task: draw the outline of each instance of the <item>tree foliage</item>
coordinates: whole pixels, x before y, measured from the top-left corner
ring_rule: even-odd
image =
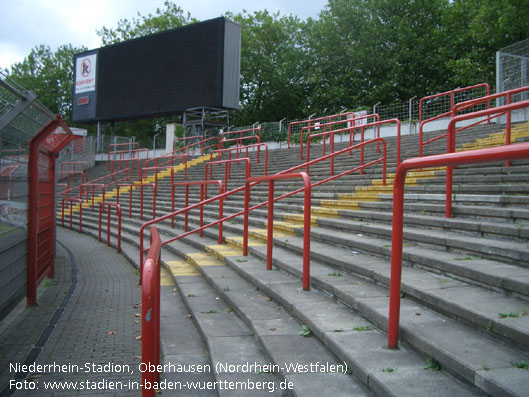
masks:
[[[32,49],[29,55],[21,62],[13,64],[10,69],[9,75],[22,86],[35,92],[43,104],[53,112],[60,114],[69,122],[72,106],[73,82],[73,60],[74,54],[86,50],[85,48],[75,48],[70,44],[60,46],[54,53],[49,46],[40,45]]]
[[[100,36],[103,45],[113,44],[139,37],[183,26],[198,21],[191,17],[189,12],[185,13],[179,6],[169,1],[164,1],[164,9],[157,8],[154,15],[150,13],[145,16],[138,13],[136,17],[131,20],[123,19],[119,20],[116,28],[111,28],[103,27],[96,32]]]
[[[224,14],[242,26],[241,61],[241,108],[231,114],[231,125],[248,125],[257,122],[276,121],[285,117],[290,119],[372,105],[380,101],[385,104],[482,82],[495,83],[495,52],[501,48],[529,37],[529,0],[329,0],[317,19],[300,20],[297,16],[271,13],[266,10]],[[85,49],[64,45],[54,52],[47,46],[36,46],[23,62],[13,65],[9,74],[24,86],[35,91],[46,106],[68,118],[70,114],[73,77],[73,54]],[[163,8],[147,15],[118,21],[117,27],[103,27],[98,32],[103,44],[107,45],[185,25],[197,21],[173,2],[166,1]],[[139,122],[119,123],[117,133],[121,135],[151,136],[163,128],[164,120],[156,119]]]
[[[305,95],[303,83],[304,75],[301,65],[304,57],[303,30],[304,24],[295,16],[280,16],[279,13],[271,14],[267,10],[255,12],[251,14],[244,12],[236,15],[228,13],[226,17],[240,24],[242,28],[241,63],[241,110],[235,113],[233,119],[239,125],[247,125],[255,122],[276,121],[278,116],[293,118],[302,116]]]

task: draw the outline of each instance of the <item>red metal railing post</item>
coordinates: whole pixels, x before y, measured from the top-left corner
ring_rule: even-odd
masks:
[[[511,141],[511,112],[509,111],[506,116],[506,139],[505,143],[506,145],[510,145]],[[511,94],[508,94],[506,100],[506,104],[511,104]],[[505,165],[506,167],[510,167],[510,162],[506,161]],[[489,122],[490,124],[490,119]]]
[[[102,219],[102,203],[100,203],[99,208],[98,226],[98,241],[101,241]]]
[[[407,170],[403,167],[398,167],[394,180],[393,201],[392,245],[391,256],[390,293],[389,315],[388,328],[388,349],[396,349],[398,345],[398,328],[400,313],[400,304],[401,266],[402,261],[403,227],[404,187]]]
[[[303,290],[310,290],[310,237],[311,215],[311,185],[310,180],[308,175],[304,173],[300,173],[303,179],[304,183],[304,235],[303,258]]]
[[[402,267],[402,263],[404,191],[406,174],[408,170],[444,166],[451,167],[464,164],[471,164],[527,158],[529,157],[529,143],[520,143],[513,145],[474,150],[456,153],[449,153],[405,160],[397,169],[394,182],[393,213],[390,292],[390,299],[388,325],[388,348],[393,349],[398,347],[400,307],[400,298]],[[529,100],[510,105],[477,112],[474,118],[489,113],[497,113],[507,110],[512,110],[524,107],[529,107]],[[456,122],[471,118],[473,114],[465,114],[450,120],[448,135],[449,141],[453,143]]]
[[[161,244],[159,235],[157,229],[153,227],[151,230],[151,243],[148,255],[140,276],[145,282],[142,288],[142,363],[147,367],[148,371],[142,371],[142,397],[155,397],[155,387],[146,387],[146,385],[152,385],[159,380],[159,373],[157,369],[160,362],[160,271]]]
[[[273,238],[273,224],[274,202],[274,179],[270,179],[268,185],[268,206],[267,243],[267,270],[272,270],[272,260]]]
[[[186,209],[189,205],[189,185],[186,185],[185,188],[185,207]],[[187,232],[188,230],[188,213],[186,210],[185,214],[185,218],[184,231]]]
[[[200,211],[199,226],[200,228],[203,226],[203,222],[204,206],[202,205],[200,205]],[[204,186],[202,183],[200,186],[200,202],[204,201]],[[199,234],[201,238],[202,236],[203,238],[203,230],[200,230]]]
[[[248,256],[248,231],[249,213],[250,191],[250,185],[247,178],[246,180],[245,185],[244,209],[243,234],[243,256]]]
[[[219,224],[218,233],[218,244],[222,244],[223,240],[223,223],[222,220]],[[223,204],[224,198],[221,196],[219,200],[219,222],[223,217]],[[222,181],[219,181],[219,195],[222,195],[223,191],[223,188]]]

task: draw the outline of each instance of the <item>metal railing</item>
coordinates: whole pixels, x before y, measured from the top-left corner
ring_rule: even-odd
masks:
[[[352,114],[354,119],[354,112],[347,112],[325,116],[312,119],[311,118],[304,120],[293,121],[288,124],[287,135],[287,146],[290,150],[291,135],[295,132],[293,130],[295,126],[305,124],[308,126],[322,122],[322,121],[329,122],[335,121],[336,118],[346,117],[346,119],[340,121],[345,121]]]
[[[308,132],[307,142],[311,136],[316,137],[321,137],[326,135],[324,133],[333,131],[333,127],[345,123],[349,126],[342,128],[335,129],[330,140],[330,144],[334,146],[334,134],[338,133],[349,132],[349,141],[351,146],[354,141],[354,135],[357,128],[361,128],[361,142],[364,142],[364,130],[366,126],[366,123],[356,125],[356,122],[364,120],[368,121],[369,118],[375,118],[376,122],[380,122],[380,118],[378,114],[370,114],[348,119],[328,122],[316,125],[316,124],[303,127],[300,133],[300,159],[303,160],[303,141],[305,132]],[[313,130],[317,128],[324,129],[322,133],[312,134]],[[377,137],[380,137],[380,123],[377,127]],[[326,140],[324,137],[323,142],[323,151],[325,154]]]
[[[140,227],[140,261],[140,275],[144,260],[143,258],[145,251],[143,247],[143,236],[145,228],[168,219],[202,206],[218,200],[223,200],[233,194],[243,191],[247,185],[245,185],[213,197],[171,213],[165,215],[145,223]],[[166,241],[162,242],[162,246],[183,238],[194,233],[199,232],[227,221],[268,204],[268,201],[255,205],[247,209],[217,220],[189,231],[185,231],[181,234]],[[352,147],[348,147],[336,152],[291,168],[273,175],[280,175],[289,174],[295,171],[339,155],[346,153],[359,147],[371,143],[370,140]],[[315,187],[375,164],[379,164],[377,161],[352,168],[352,169],[311,184],[311,188]],[[296,194],[304,190],[304,188],[300,188],[273,199],[273,201],[278,201]],[[383,185],[386,185],[386,163],[384,160],[383,167]],[[250,186],[254,186],[263,182],[259,181],[250,182]],[[304,208],[305,213],[311,213],[311,208]],[[243,250],[243,254],[247,256],[247,245]]]
[[[159,380],[159,376],[158,367],[160,363],[160,311],[161,245],[160,237],[157,228],[153,227],[150,232],[150,245],[149,252],[141,272],[140,277],[145,281],[142,285],[142,348],[141,352],[142,364],[147,368],[142,373],[142,397],[155,397],[155,387],[144,387],[148,384],[152,385]]]
[[[407,171],[415,169],[444,166],[451,167],[460,165],[529,158],[529,143],[522,143],[512,145],[454,153],[449,153],[424,157],[419,157],[403,161],[397,169],[394,181],[392,241],[389,314],[388,323],[388,349],[394,349],[398,347],[400,308],[400,299],[402,268],[403,232],[404,192]]]
[[[506,104],[512,103],[512,96],[520,94],[529,91],[529,86],[522,87],[485,96],[456,104],[452,110],[451,116],[454,117],[460,112],[476,106],[484,102],[490,103],[491,100],[501,99],[505,99]],[[503,113],[498,113],[487,117],[483,120],[479,120],[461,128],[455,130],[456,133],[484,122],[485,121],[490,122],[492,119],[506,115],[505,134],[505,144],[508,145],[511,143],[511,112],[510,111]],[[507,162],[505,166],[509,167],[509,162]],[[446,133],[440,136],[443,137],[447,135]]]
[[[177,186],[185,186],[185,207],[189,207],[189,186],[196,185],[200,185],[200,202],[204,201],[207,197],[207,184],[215,184],[219,185],[219,194],[221,196],[224,190],[222,181],[218,180],[207,180],[205,181],[199,181],[173,182],[171,187],[172,197],[172,202],[171,209],[174,214],[175,210],[174,189]],[[219,219],[223,219],[223,199],[222,196],[219,200]],[[218,238],[218,244],[222,243],[223,224],[222,221],[219,225]],[[188,232],[188,212],[185,212],[184,231]],[[203,225],[203,204],[200,208],[200,217],[199,224],[201,228]],[[171,227],[174,228],[174,215],[171,219]],[[201,238],[203,235],[202,230],[200,234]]]
[[[267,270],[272,270],[273,231],[274,197],[274,182],[278,180],[282,180],[298,178],[302,178],[304,183],[304,194],[303,249],[302,282],[303,290],[310,290],[310,238],[311,216],[311,185],[309,176],[304,172],[298,173],[292,173],[277,175],[255,177],[247,178],[245,184],[244,216],[243,237],[243,255],[246,256],[248,252],[248,235],[250,191],[251,183],[255,182],[259,183],[264,182],[268,182],[268,195],[267,234]]]
[[[73,229],[73,207],[72,202],[76,202],[79,203],[79,233],[82,233],[82,199],[77,197],[73,198],[70,198],[66,197],[62,199],[61,204],[62,209],[61,224],[64,228],[64,219],[65,205],[65,201],[70,203],[69,207],[70,209],[70,225],[69,223],[70,229],[74,230]]]
[[[102,215],[104,207],[108,207],[107,212],[107,246],[110,246],[110,226],[111,208],[114,207],[116,208],[116,213],[118,221],[118,225],[117,232],[118,233],[117,240],[117,252],[120,253],[121,251],[121,207],[118,203],[104,202],[104,201],[100,203],[99,208],[98,234],[98,241],[101,241],[102,227]]]
[[[209,161],[205,166],[205,175],[204,180],[207,181],[208,179],[208,171],[207,173],[208,166],[210,171],[209,174],[209,178],[212,178],[212,166],[215,164],[219,165],[224,164],[225,166],[225,172],[224,189],[226,193],[229,180],[231,177],[231,163],[236,163],[245,162],[245,177],[248,178],[251,176],[251,159],[247,158],[242,158],[223,160],[213,161]]]
[[[250,137],[254,138],[258,137],[258,143],[261,143],[261,127],[259,124],[257,127],[238,130],[227,131],[222,133],[219,138],[219,149],[223,149],[223,144],[226,142],[236,141],[238,146],[240,146],[243,139],[244,138],[248,139]],[[226,139],[225,137],[229,135],[233,135],[235,134],[239,134],[239,137],[237,138]],[[253,133],[253,135],[244,135],[242,134]]]
[[[469,91],[481,88],[486,88],[486,96],[490,95],[490,86],[486,82],[474,85],[456,89],[449,91],[428,96],[421,98],[419,102],[419,157],[422,157],[423,147],[426,145],[444,137],[445,135],[433,138],[423,143],[423,129],[425,124],[429,123],[442,118],[451,116],[455,105],[456,105],[454,98],[455,94]],[[450,101],[449,110],[436,115],[424,120],[423,119],[423,107],[425,102],[433,100],[437,98],[442,98],[448,96]],[[490,108],[490,102],[487,102],[487,108]]]
[[[503,114],[510,111],[529,107],[529,100],[514,103],[470,113],[465,114],[453,117],[450,121],[447,131],[447,154],[455,152],[455,145],[456,131],[455,126],[458,122],[471,119],[489,116],[495,114]],[[452,214],[452,189],[453,167],[449,166],[446,171],[446,207],[445,214],[447,218],[451,218]],[[507,145],[503,147],[509,147]]]

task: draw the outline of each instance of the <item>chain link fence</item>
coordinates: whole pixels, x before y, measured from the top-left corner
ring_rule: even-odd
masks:
[[[497,92],[501,92],[529,85],[529,38],[499,50],[496,55],[496,76]],[[526,92],[513,96],[512,101],[514,102],[522,100],[527,100],[529,97],[529,93]],[[500,99],[498,105],[504,104],[504,99]]]

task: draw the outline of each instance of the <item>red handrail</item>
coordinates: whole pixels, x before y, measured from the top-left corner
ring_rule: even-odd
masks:
[[[84,165],[84,171],[85,175],[88,169],[88,165],[86,161],[71,161],[67,162],[62,162],[60,165],[60,171],[63,172],[64,172],[64,166],[67,165],[73,165],[73,171],[76,171],[76,166],[79,165]]]
[[[267,270],[272,270],[273,225],[274,193],[274,181],[287,179],[302,178],[304,183],[304,202],[303,255],[302,280],[303,290],[310,290],[310,238],[311,216],[311,185],[309,176],[304,172],[247,178],[245,184],[244,218],[243,241],[243,255],[247,257],[248,251],[248,225],[249,221],[248,217],[250,197],[250,182],[269,182],[268,195],[267,242]]]
[[[155,392],[154,383],[159,381],[159,373],[157,369],[160,363],[160,300],[161,256],[161,241],[156,227],[152,227],[150,233],[150,247],[149,252],[142,270],[141,276],[145,282],[142,284],[142,349],[141,353],[142,363],[146,370],[142,371],[142,397],[155,397]],[[145,387],[148,385],[152,387]]]
[[[200,140],[196,142],[186,146],[176,149],[175,150],[173,145],[173,153],[179,152],[181,151],[185,151],[186,155],[189,155],[189,149],[195,146],[196,146],[200,145],[201,151],[201,155],[204,155],[205,150],[212,147],[218,146],[219,137],[211,137],[206,139],[202,139],[201,137],[188,137],[186,138],[178,138],[181,139],[194,139],[199,138],[201,139]],[[217,145],[213,144],[214,145],[204,146],[205,143],[209,141],[215,140],[216,138],[217,142]]]
[[[62,213],[61,220],[62,218],[61,224],[64,228],[64,213],[65,201],[71,202],[70,203],[70,229],[74,230],[73,229],[73,223],[72,225],[73,217],[73,207],[71,203],[72,202],[74,201],[79,203],[79,233],[83,232],[82,231],[82,199],[80,198],[68,198],[66,197],[62,199]]]
[[[478,98],[456,104],[452,110],[452,117],[456,116],[458,112],[468,109],[486,101],[488,104],[492,100],[502,98],[506,98],[506,104],[512,103],[512,96],[529,91],[529,86],[526,86],[494,94],[488,95],[485,97]],[[505,132],[505,144],[508,145],[511,143],[511,112],[507,112]],[[471,124],[456,130],[456,133],[486,121],[490,122],[491,119],[504,115],[504,113],[500,113],[495,115]],[[507,161],[505,166],[509,167],[510,163]]]
[[[201,202],[207,199],[207,184],[219,184],[219,195],[223,194],[223,186],[222,181],[218,180],[207,180],[205,181],[179,182],[173,183],[171,188],[172,194],[172,204],[171,208],[173,213],[175,212],[174,187],[177,186],[185,186],[185,205],[187,208],[189,201],[189,185],[200,185],[201,189],[200,194],[200,200]],[[223,199],[222,196],[219,200],[219,219],[223,219]],[[223,230],[222,227],[223,223],[219,223],[218,242],[220,245],[222,242],[222,234]],[[200,208],[200,219],[199,223],[200,227],[203,226],[203,205]],[[188,231],[188,212],[185,212],[185,218],[184,231]],[[174,215],[171,219],[171,227],[174,228]],[[203,235],[202,230],[200,234],[201,238]]]
[[[161,170],[168,170],[169,168],[171,175],[171,181],[175,180],[174,179],[174,168],[171,166],[156,166],[154,167],[144,167],[141,169],[141,173],[140,180],[143,180],[144,176],[144,172],[153,171],[155,171],[154,175],[155,179],[155,183],[157,186],[158,180],[158,171]]]
[[[347,116],[353,114],[354,116],[354,112],[346,112],[344,113],[336,114],[327,116],[323,116],[318,118],[302,120],[294,121],[289,123],[287,130],[287,139],[288,149],[290,149],[290,147],[291,127],[300,124],[304,124],[308,123],[310,127],[311,123],[320,121],[325,120],[329,120],[327,121],[332,122],[334,118],[339,117]]]
[[[529,107],[529,100],[523,101],[496,107],[457,116],[451,119],[447,131],[447,149],[446,153],[451,153],[455,152],[455,139],[456,135],[455,126],[457,122],[465,120],[487,116],[493,114],[505,113],[510,111]],[[446,174],[446,206],[445,215],[447,218],[451,218],[452,200],[452,185],[453,167],[447,167]]]
[[[95,200],[94,194],[96,186],[97,187],[101,189],[102,189],[102,193],[103,197],[102,196],[102,201],[105,201],[105,184],[86,183],[81,186],[81,189],[80,194],[82,194],[82,189],[83,187],[87,187],[86,192],[86,200],[84,201],[88,202],[89,201],[88,197],[89,193],[89,187],[93,188],[92,189],[92,192],[91,209],[93,211]]]
[[[143,190],[144,186],[151,186],[153,189],[153,203],[152,205],[153,219],[155,218],[156,208],[156,203],[157,185],[154,183],[131,183],[127,184],[118,184],[116,200],[116,203],[119,204],[120,187],[129,186],[129,217],[131,217],[132,201],[132,187],[140,186],[140,220],[143,220]]]
[[[248,145],[231,147],[223,149],[219,149],[211,151],[210,156],[210,161],[212,160],[215,153],[220,153],[221,157],[224,152],[228,152],[229,155],[229,159],[231,159],[231,152],[236,150],[236,158],[238,158],[239,152],[246,148],[246,157],[248,157],[248,148],[258,147],[259,148],[263,146],[265,147],[265,175],[267,174],[268,156],[268,143],[257,143]],[[260,150],[257,154],[257,159],[256,163],[260,163]]]
[[[140,276],[143,263],[143,255],[145,250],[143,248],[143,233],[145,228],[153,224],[158,223],[182,213],[186,213],[193,209],[210,203],[217,200],[223,199],[231,195],[239,192],[245,189],[245,185],[224,193],[203,201],[181,209],[145,223],[140,228],[140,261]],[[280,172],[274,175],[280,175],[290,173],[294,171],[325,160],[333,156],[336,156],[348,152],[361,146],[371,142],[367,141],[352,147],[345,148],[339,151],[299,165]],[[163,242],[162,245],[168,244],[192,234],[203,230],[234,218],[244,214],[244,210],[223,218],[206,225],[184,233]],[[377,160],[351,169],[312,184],[311,188],[336,179],[380,162],[380,160]],[[273,199],[276,201],[289,197],[304,190],[304,187]],[[249,208],[249,212],[268,204],[268,200]],[[384,160],[383,167],[383,185],[386,185],[386,163]],[[261,183],[262,182],[252,182],[251,186]]]
[[[141,149],[140,150],[138,141],[133,143],[123,144],[110,144],[108,148],[107,157],[107,170],[109,170],[110,155],[120,154],[120,158],[123,159],[123,155],[126,153],[134,153],[138,151],[147,151],[147,159],[148,157],[148,149]],[[129,146],[132,145],[136,146],[136,149],[129,149],[125,150],[111,151],[111,146],[124,146],[127,145]]]
[[[128,169],[123,169],[115,172],[95,179],[83,184],[63,191],[58,193],[58,195],[62,195],[66,194],[66,195],[72,191],[79,189],[80,191],[80,196],[82,195],[82,191],[85,186],[92,184],[95,182],[99,182],[107,178],[112,178],[113,181],[115,175],[126,173],[130,173],[123,178],[116,181],[110,182],[104,186],[110,186],[125,179],[132,180],[131,169],[127,168]]]
[[[132,187],[137,185],[133,184],[135,183],[130,183],[128,184],[118,184],[117,191],[116,199],[116,203],[119,204],[120,200],[120,189],[122,186],[125,187],[129,187],[129,218],[132,218],[132,191],[133,191]]]
[[[119,170],[123,169],[122,168],[121,164],[124,162],[127,168],[124,169],[130,169],[131,171],[131,175],[134,170],[134,164],[137,164],[138,172],[138,179],[141,179],[141,159],[139,158],[132,158],[128,159],[114,159],[110,161],[111,165],[111,174],[108,176],[112,176],[116,171],[114,171],[114,167],[115,163],[119,163]],[[132,167],[129,165],[132,164]],[[113,176],[112,179],[113,181]]]
[[[225,175],[224,188],[226,192],[227,190],[228,182],[231,177],[230,172],[231,174],[231,163],[238,163],[242,161],[245,162],[245,177],[248,178],[251,176],[251,163],[250,159],[246,157],[247,158],[241,158],[225,160],[211,161],[207,162],[205,166],[205,175],[204,180],[207,181],[208,179],[208,175],[207,171],[208,165],[210,170],[209,178],[212,178],[212,168],[213,164],[219,164],[217,165],[225,164]]]
[[[529,157],[529,143],[522,143],[513,145],[482,149],[463,152],[435,155],[421,158],[419,157],[403,161],[397,169],[394,181],[392,241],[390,291],[390,296],[388,330],[388,348],[393,349],[398,347],[400,305],[400,297],[402,265],[403,226],[404,192],[406,175],[409,170],[433,167],[446,166],[452,167],[457,165],[490,162],[495,161],[520,159]]]
[[[174,166],[174,160],[177,159],[181,159],[183,160],[182,165],[183,163],[186,168],[187,166],[187,155],[185,154],[178,154],[176,155],[172,152],[159,156],[151,159],[147,159],[144,163],[143,167],[148,167],[148,166],[150,162],[154,162],[154,166],[159,167],[157,166],[162,166],[167,164],[170,162],[171,166]],[[157,163],[160,159],[161,160],[167,161],[162,164]]]
[[[338,133],[339,134],[343,132],[349,132],[350,136],[350,144],[352,144],[351,139],[351,134],[354,134],[354,130],[361,127],[362,134],[361,139],[361,143],[365,142],[363,133],[365,128],[377,126],[380,127],[381,125],[395,123],[397,124],[397,137],[396,160],[396,165],[400,164],[400,155],[401,127],[400,120],[396,119],[385,119],[387,120],[377,121],[359,126],[353,126],[330,131],[324,133],[318,134],[309,135],[308,139],[312,136],[323,135],[332,133],[333,137],[330,141],[334,141],[334,134]],[[362,164],[364,155],[363,146],[361,148],[361,158]],[[377,154],[379,151],[379,141],[377,141]],[[371,141],[383,139],[379,137],[371,140]],[[307,149],[308,154],[310,149]],[[384,142],[385,146],[385,140],[381,140]]]
[[[351,146],[354,141],[354,133],[356,128],[361,128],[362,135],[361,142],[364,142],[364,131],[365,125],[355,125],[355,121],[357,121],[374,117],[376,122],[380,122],[380,116],[376,113],[374,114],[366,115],[350,119],[346,119],[324,123],[316,125],[303,126],[300,133],[300,159],[303,160],[303,139],[305,131],[308,130],[308,134],[307,141],[310,136],[322,136],[321,134],[332,131],[332,127],[340,124],[349,123],[348,127],[336,130],[334,131],[340,133],[345,131],[349,131],[349,141]],[[323,129],[323,132],[318,134],[310,134],[315,127]],[[380,138],[380,124],[377,127],[377,137]],[[325,153],[326,140],[324,137],[323,142],[323,153]],[[330,140],[332,145],[334,145],[334,135]],[[331,127],[330,131],[326,131],[327,127]],[[379,151],[379,147],[377,144],[377,154]]]
[[[108,207],[107,214],[108,212],[107,219],[107,246],[110,246],[110,223],[111,207],[116,207],[116,212],[118,219],[118,235],[117,252],[120,253],[121,251],[121,206],[116,203],[105,202],[101,202],[99,207],[98,240],[101,241],[102,219],[102,211],[104,206]]]
[[[261,143],[260,139],[261,139],[259,135],[253,135],[251,136],[246,136],[238,138],[226,139],[219,142],[219,149],[223,149],[223,147],[224,143],[236,141],[236,149],[240,149],[242,146],[240,142],[244,140],[257,139],[257,144]],[[260,152],[259,146],[258,147],[258,156]]]
[[[220,135],[219,144],[219,149],[222,149],[223,145],[223,142],[231,141],[236,140],[240,140],[243,138],[249,137],[247,136],[243,137],[243,133],[252,132],[257,132],[257,134],[258,138],[259,136],[258,143],[260,143],[261,137],[261,125],[258,126],[258,127],[240,130],[228,131],[224,132]],[[225,136],[229,135],[233,135],[234,134],[239,134],[239,138],[235,138],[227,140],[226,141]],[[237,145],[240,145],[240,142],[238,142]],[[255,138],[256,135],[251,136]]]
[[[427,144],[431,143],[445,136],[445,134],[431,139],[423,143],[423,126],[428,123],[444,117],[450,116],[455,105],[454,100],[454,94],[461,92],[468,91],[478,88],[486,87],[486,96],[490,95],[490,87],[488,83],[482,83],[474,85],[460,88],[445,92],[427,96],[424,97],[419,100],[419,157],[422,157],[423,150],[423,146]],[[446,112],[440,114],[423,121],[422,118],[422,112],[423,104],[425,101],[444,96],[450,95],[450,110]],[[487,108],[490,108],[490,103],[488,101]]]

